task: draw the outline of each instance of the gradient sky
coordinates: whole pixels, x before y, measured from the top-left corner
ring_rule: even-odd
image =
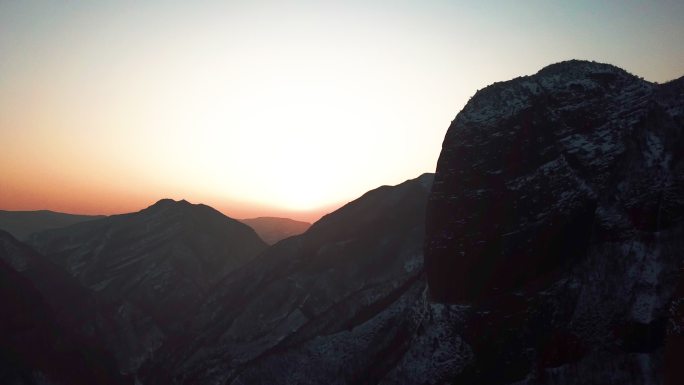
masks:
[[[48,209],[78,213],[114,213],[138,210],[164,197],[207,203],[236,218],[279,214],[309,221],[381,184],[395,184],[434,170],[448,124],[474,92],[493,82],[533,73],[549,63],[574,58],[612,63],[648,80],[662,82],[684,75],[684,1],[338,1],[0,1],[0,210]]]

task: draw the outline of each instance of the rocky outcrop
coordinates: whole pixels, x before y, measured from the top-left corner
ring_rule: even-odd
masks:
[[[534,75],[494,84],[478,92],[452,122],[445,139],[427,209],[425,263],[431,298],[437,302],[468,305],[462,335],[473,351],[473,362],[451,379],[456,383],[490,384],[519,383],[648,384],[662,382],[666,326],[684,252],[684,78],[662,85],[650,83],[611,65],[571,60],[546,67]]]

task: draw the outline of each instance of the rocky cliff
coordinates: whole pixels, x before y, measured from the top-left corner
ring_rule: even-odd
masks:
[[[467,305],[462,335],[475,356],[465,370],[451,378],[455,383],[494,384],[512,383],[587,384],[661,384],[666,327],[684,256],[684,78],[661,85],[650,83],[613,66],[585,61],[569,61],[548,66],[534,75],[492,85],[478,92],[452,122],[445,138],[426,212],[425,264],[432,301]]]

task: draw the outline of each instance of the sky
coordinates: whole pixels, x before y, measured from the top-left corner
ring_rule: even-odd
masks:
[[[445,134],[450,122],[475,92],[491,83],[534,73],[550,63],[576,58],[614,64],[650,81],[664,82],[684,75],[684,1],[551,1],[255,1],[26,1],[0,0],[0,210],[46,210],[105,215],[139,210],[165,197],[210,205],[235,218],[271,215],[313,220],[380,185],[396,184],[434,170]]]

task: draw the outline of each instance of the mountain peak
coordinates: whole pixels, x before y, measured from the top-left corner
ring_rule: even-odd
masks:
[[[621,68],[610,64],[584,60],[572,59],[548,65],[537,72],[538,75],[555,74],[561,74],[565,75],[575,73],[604,73],[608,72],[615,73],[628,74],[628,72]]]
[[[184,199],[179,200],[175,200],[170,198],[162,198],[156,202],[152,205],[148,207],[148,209],[155,208],[177,207],[190,206],[195,206],[192,204]]]
[[[166,334],[182,333],[182,324],[190,312],[179,314],[178,309],[193,309],[199,305],[210,288],[228,274],[249,262],[266,248],[265,244],[251,228],[205,205],[193,204],[183,200],[162,199],[151,206],[138,212],[111,216],[94,222],[41,232],[31,237],[31,246],[52,263],[63,268],[76,278],[78,282],[107,300],[128,302],[154,321],[154,327]],[[137,369],[143,360],[134,360],[124,364]]]
[[[138,212],[150,215],[171,215],[175,216],[180,215],[184,216],[188,214],[207,216],[205,215],[225,217],[233,220],[217,210],[209,206],[202,204],[194,204],[184,199],[178,200],[167,198],[163,198]]]
[[[503,119],[509,119],[519,115],[546,100],[559,105],[567,103],[567,108],[583,108],[590,105],[607,101],[613,101],[619,106],[619,100],[639,97],[651,93],[655,85],[631,74],[624,70],[609,64],[577,60],[570,60],[549,65],[532,75],[519,77],[511,80],[494,83],[476,92],[456,118],[458,124],[470,127],[474,125],[497,125]],[[456,132],[452,130],[447,133],[447,140]],[[615,113],[627,112],[616,108]],[[556,109],[552,106],[546,106],[547,109]]]
[[[650,83],[612,65],[586,61],[572,60],[547,66],[534,75],[494,84],[478,92],[453,121],[444,140],[428,210],[428,244],[426,262],[432,293],[438,300],[449,302],[495,295],[502,291],[523,287],[562,269],[564,265],[582,259],[596,237],[590,235],[599,228],[593,224],[623,218],[611,226],[633,226],[634,231],[652,231],[666,226],[657,209],[661,204],[656,198],[679,178],[673,149],[679,147],[677,115],[681,109],[676,83],[671,88]],[[624,203],[635,199],[637,190],[646,197],[637,210]],[[626,196],[613,203],[615,186],[610,183],[617,180],[623,181],[619,191]],[[519,270],[499,268],[512,260]],[[610,218],[606,212],[619,213]],[[623,165],[629,160],[629,172]],[[470,279],[477,272],[478,280]]]

